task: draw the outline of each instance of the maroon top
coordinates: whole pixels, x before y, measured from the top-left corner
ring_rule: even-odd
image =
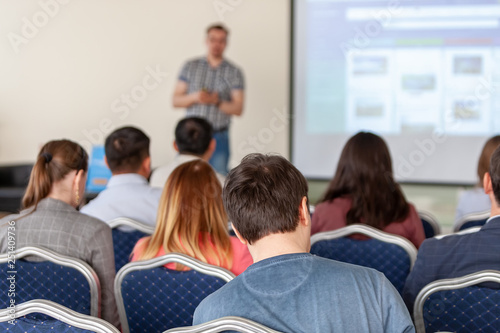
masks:
[[[321,203],[316,206],[312,219],[312,225],[311,234],[338,229],[346,226],[346,216],[352,205],[352,199],[344,197],[334,199],[331,203],[327,201]],[[421,220],[413,205],[409,203],[410,209],[407,218],[401,222],[393,222],[386,226],[382,231],[386,232],[404,237],[411,241],[416,247],[418,249],[420,245],[425,239],[425,234]]]

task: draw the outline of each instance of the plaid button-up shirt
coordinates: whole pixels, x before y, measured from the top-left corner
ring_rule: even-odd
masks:
[[[206,57],[202,57],[187,62],[183,67],[179,76],[179,80],[186,82],[188,85],[188,94],[205,89],[210,93],[217,92],[221,101],[231,101],[231,90],[244,90],[244,80],[243,75],[240,69],[224,59],[218,67],[211,67]],[[187,108],[187,117],[200,117],[206,119],[213,127],[215,131],[228,128],[230,121],[230,116],[222,112],[214,105],[195,104]]]

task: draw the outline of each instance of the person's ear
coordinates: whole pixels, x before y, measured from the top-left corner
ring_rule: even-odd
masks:
[[[490,178],[489,172],[487,172],[484,174],[483,181],[483,186],[485,194],[489,194],[492,193],[493,189],[492,188],[491,176]]]
[[[75,171],[75,175],[73,181],[73,189],[75,190],[79,190],[80,185],[85,172],[82,170],[77,170],[79,171]]]
[[[302,199],[301,204],[299,208],[299,214],[300,224],[301,222],[304,226],[308,226],[311,222],[311,219],[309,211],[308,202],[307,198],[305,195]]]
[[[203,155],[202,158],[206,161],[208,162],[212,156],[216,148],[216,140],[213,138],[212,138],[207,149]]]
[[[104,162],[107,168],[110,169],[107,159],[106,155],[105,157],[104,155]]]
[[[248,243],[240,234],[236,228],[234,226],[232,222],[231,221],[231,225],[232,229],[234,232],[236,236],[240,241],[242,244],[247,245]]]
[[[212,138],[209,145],[208,150],[209,151],[212,153],[215,151],[217,143],[216,142],[215,138]]]
[[[173,146],[175,150],[175,151],[179,152],[179,149],[177,144],[175,140],[174,139]]]
[[[151,157],[149,156],[147,156],[143,161],[141,165],[142,171],[143,169],[146,176],[147,174],[146,178],[148,178],[151,172]]]

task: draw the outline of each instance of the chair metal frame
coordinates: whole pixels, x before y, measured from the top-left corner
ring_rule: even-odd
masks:
[[[394,244],[399,246],[406,251],[410,259],[410,271],[413,267],[417,256],[417,249],[410,241],[403,237],[385,232],[364,224],[353,224],[336,230],[318,233],[311,236],[311,246],[317,242],[327,240],[340,238],[354,234],[362,234],[371,238],[379,240],[383,242]]]
[[[99,278],[91,266],[82,260],[80,259],[60,254],[54,251],[42,247],[32,246],[19,248],[15,250],[14,259],[17,260],[22,259],[29,256],[33,256],[41,258],[45,261],[49,261],[56,264],[75,269],[85,277],[89,285],[91,302],[90,307],[90,315],[96,317],[100,317],[101,288]],[[13,258],[7,254],[0,254],[0,264],[6,263]]]
[[[417,212],[421,220],[422,218],[425,220],[431,225],[434,231],[435,235],[436,236],[440,234],[441,234],[441,228],[434,215],[426,211],[419,211]]]
[[[120,333],[120,331],[110,323],[102,319],[79,313],[52,301],[40,299],[35,299],[20,304],[16,304],[15,311],[13,314],[10,308],[0,310],[0,322],[6,322],[14,318],[18,318],[33,313],[41,313],[48,316],[65,323],[81,329],[85,329],[94,331],[98,333]]]
[[[491,213],[489,209],[487,211],[472,213],[466,215],[459,219],[454,228],[454,231],[459,231],[460,229],[465,223],[473,221],[488,219],[489,218]]]
[[[425,332],[425,324],[423,316],[423,307],[425,302],[430,295],[438,291],[459,289],[487,282],[495,282],[500,284],[500,271],[492,270],[484,270],[457,278],[443,279],[434,281],[426,285],[418,294],[415,301],[413,310],[415,326],[417,332]]]
[[[155,227],[143,223],[129,218],[123,217],[119,217],[106,222],[110,227],[112,229],[122,226],[127,226],[132,228],[136,230],[150,235],[154,233]]]
[[[193,326],[185,327],[173,328],[166,331],[163,333],[216,333],[231,330],[243,333],[279,333],[279,332],[256,322],[245,318],[236,316],[228,316],[217,319],[201,324]]]
[[[115,297],[121,324],[122,332],[126,333],[130,332],[125,306],[121,289],[121,285],[125,277],[130,273],[135,271],[144,270],[160,267],[170,263],[178,263],[204,274],[216,277],[228,282],[236,276],[229,271],[223,268],[205,263],[201,261],[184,254],[178,253],[170,253],[165,255],[148,260],[131,262],[121,268],[116,275],[114,285]]]

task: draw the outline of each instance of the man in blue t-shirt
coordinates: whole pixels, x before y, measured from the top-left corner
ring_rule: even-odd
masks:
[[[226,316],[238,316],[250,319],[282,332],[415,332],[410,316],[399,294],[382,273],[371,269],[317,257],[310,254],[310,234],[311,222],[307,195],[308,187],[305,178],[292,164],[282,157],[274,155],[251,154],[244,158],[239,166],[232,170],[228,175],[223,193],[224,205],[238,238],[248,247],[255,262],[247,270],[201,302],[195,312],[193,321],[194,325]]]

